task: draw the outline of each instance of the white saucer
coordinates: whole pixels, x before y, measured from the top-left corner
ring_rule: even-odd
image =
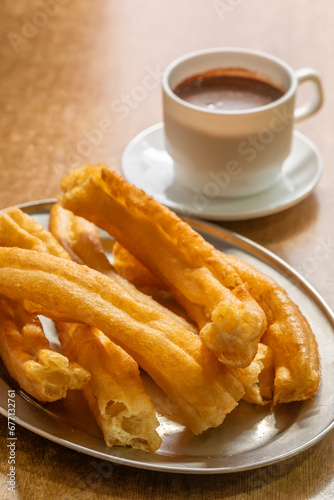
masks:
[[[291,153],[284,164],[281,177],[274,186],[259,194],[241,198],[218,198],[212,199],[195,193],[174,181],[174,162],[165,150],[163,124],[159,123],[143,131],[130,142],[123,153],[122,162],[122,169],[124,177],[130,182],[143,190],[174,211],[184,215],[213,220],[242,220],[256,218],[279,212],[298,203],[309,195],[319,181],[322,171],[322,162],[319,152],[312,142],[300,132],[294,131],[293,142]]]

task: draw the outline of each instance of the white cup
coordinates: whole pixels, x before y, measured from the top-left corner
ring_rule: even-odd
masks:
[[[283,164],[291,149],[294,123],[312,115],[322,106],[323,96],[321,81],[316,71],[306,68],[295,71],[288,65],[274,56],[247,49],[226,48],[203,50],[186,55],[172,62],[165,71],[162,79],[165,140],[166,149],[174,161],[176,181],[196,192],[200,192],[212,197],[238,197],[255,194],[272,186],[279,178]],[[211,109],[190,103],[176,95],[174,91],[176,87],[190,77],[217,69],[242,68],[255,74],[262,80],[270,82],[284,92],[278,99],[263,106],[242,110],[223,110]],[[305,80],[313,84],[313,93],[311,99],[300,107],[294,107],[298,85]]]

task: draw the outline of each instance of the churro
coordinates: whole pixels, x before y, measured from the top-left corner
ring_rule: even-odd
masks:
[[[60,200],[61,204],[75,213],[89,220],[109,233],[146,266],[187,311],[189,316],[199,325],[201,338],[223,363],[233,366],[245,367],[249,365],[257,352],[257,346],[266,326],[266,319],[264,313],[248,292],[240,277],[217,250],[171,211],[160,204],[141,190],[131,185],[113,171],[102,164],[97,166],[88,165],[84,168],[76,170],[62,180],[63,195]]]
[[[319,387],[321,376],[320,360],[316,338],[307,320],[298,307],[291,299],[283,288],[272,278],[262,273],[254,267],[240,259],[231,255],[224,256],[236,270],[249,287],[250,292],[266,313],[268,323],[268,327],[261,341],[270,346],[274,353],[275,372],[274,391],[274,404],[308,399],[316,393]]]
[[[57,320],[87,324],[100,330],[132,356],[137,362],[167,394],[173,403],[177,405],[184,419],[184,423],[196,434],[222,423],[227,413],[233,410],[244,393],[243,387],[216,358],[196,334],[188,330],[168,316],[159,311],[138,302],[120,286],[101,273],[70,261],[43,253],[15,248],[0,248],[0,294],[23,303],[28,310]]]
[[[50,233],[41,225],[37,223],[34,219],[17,207],[12,207],[1,213],[0,214],[0,246],[11,247],[16,247],[28,249],[46,253],[67,259],[71,259],[69,255]]]
[[[108,446],[118,445],[131,447],[151,452],[155,451],[160,447],[161,439],[156,430],[159,425],[155,409],[149,397],[146,393],[140,376],[137,363],[122,349],[109,340],[106,336],[99,331],[86,325],[82,325],[57,322],[56,326],[63,351],[70,360],[78,362],[90,372],[91,378],[88,384],[83,390],[83,394],[103,433],[105,441]]]
[[[307,399],[315,394],[319,386],[321,376],[320,361],[316,339],[307,320],[282,287],[274,280],[246,262],[232,255],[224,254],[225,258],[236,271],[249,288],[250,293],[263,309],[267,317],[268,327],[259,344],[258,354],[247,368],[232,371],[244,385],[245,393],[244,399],[261,404],[270,401],[272,397],[274,404]],[[142,286],[152,284],[150,272],[143,266],[128,252],[118,244],[117,249],[118,262],[117,266],[120,274],[127,274],[136,280],[137,272]],[[262,343],[268,344],[270,351],[265,351]]]
[[[82,389],[89,381],[90,373],[75,362],[70,362],[66,357],[52,349],[49,342],[45,336],[43,329],[38,317],[27,312],[20,304],[5,300],[0,300],[0,355],[11,377],[18,382],[21,388],[41,402],[51,402],[65,397],[69,389]]]
[[[192,324],[169,309],[163,306],[158,302],[139,290],[125,278],[118,274],[106,255],[103,248],[96,228],[94,224],[81,217],[75,215],[58,204],[55,204],[52,208],[50,213],[49,226],[50,232],[54,237],[64,248],[75,262],[86,265],[106,275],[120,285],[138,301],[150,307],[154,307],[163,313],[168,315],[175,320],[180,322],[183,326],[192,331],[197,331]]]

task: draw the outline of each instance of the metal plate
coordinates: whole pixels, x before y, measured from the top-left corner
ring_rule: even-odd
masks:
[[[193,220],[187,221],[218,249],[232,253],[255,265],[260,270],[270,275],[287,290],[292,299],[298,304],[310,323],[317,338],[321,355],[323,376],[320,388],[316,396],[307,401],[280,405],[272,411],[267,407],[261,407],[243,402],[228,416],[219,428],[208,430],[200,436],[194,436],[186,428],[159,414],[160,425],[159,432],[163,440],[161,447],[156,453],[150,454],[129,448],[116,447],[108,448],[104,443],[101,432],[94,421],[80,393],[73,391],[63,400],[55,403],[41,404],[20,390],[1,364],[0,371],[0,414],[7,416],[8,389],[16,389],[16,423],[52,441],[77,451],[102,459],[129,466],[152,470],[169,472],[207,474],[235,472],[272,464],[292,456],[312,446],[334,428],[334,392],[332,388],[334,377],[334,314],[317,293],[303,278],[284,262],[258,245],[244,238],[213,225]],[[173,407],[164,394],[147,375],[143,374],[144,382],[154,403],[166,413],[173,414]],[[47,228],[49,210],[53,200],[47,200],[43,202],[19,206]],[[52,322],[45,319],[45,328],[51,341],[57,343]]]

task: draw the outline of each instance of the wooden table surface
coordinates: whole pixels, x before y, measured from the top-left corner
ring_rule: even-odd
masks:
[[[253,220],[226,223],[222,225],[250,238],[277,254],[299,271],[320,293],[330,306],[334,309],[334,238],[333,223],[334,201],[333,135],[334,87],[334,3],[330,0],[271,0],[168,0],[142,0],[138,2],[127,0],[33,0],[26,2],[2,1],[0,7],[0,90],[0,208],[58,196],[61,176],[86,162],[104,162],[118,170],[123,149],[136,134],[162,120],[160,78],[162,70],[176,57],[197,49],[220,46],[246,47],[271,53],[285,60],[294,68],[309,66],[318,70],[322,78],[325,92],[325,105],[317,115],[298,125],[298,129],[312,140],[320,150],[324,164],[323,176],[313,193],[299,204],[278,214]],[[183,475],[145,471],[123,466],[114,466],[55,444],[18,426],[16,454],[17,480],[15,492],[8,492],[7,476],[8,470],[7,419],[1,416],[1,474],[0,497],[6,499],[82,499],[101,498],[138,499],[216,499],[220,498],[253,499],[329,499],[334,497],[334,436],[333,432],[312,448],[279,464],[251,471],[232,474],[207,476]]]

